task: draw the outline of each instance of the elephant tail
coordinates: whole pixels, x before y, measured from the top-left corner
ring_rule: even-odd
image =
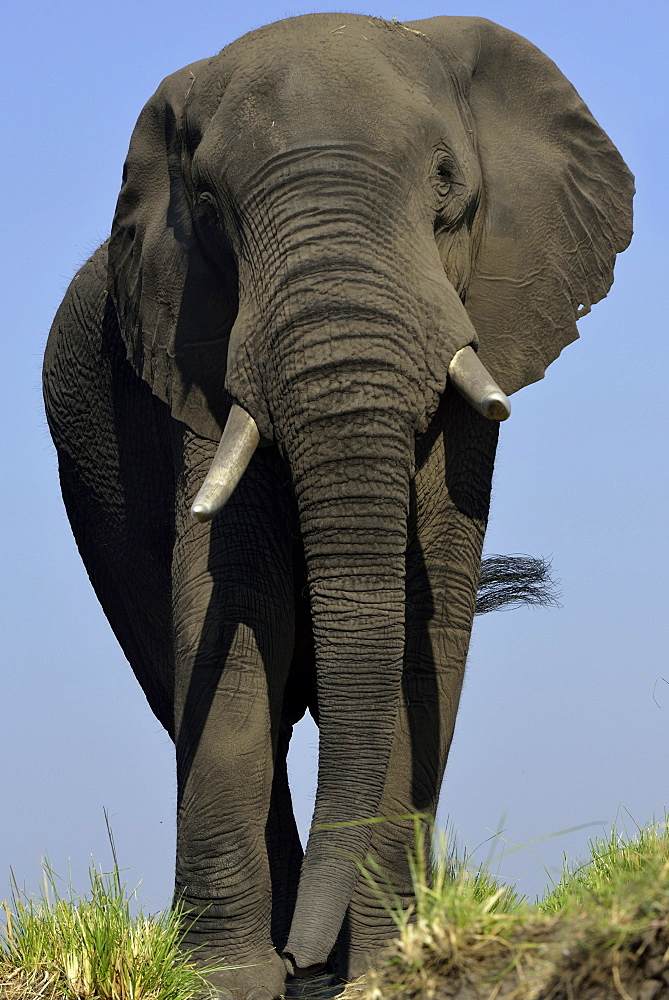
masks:
[[[511,555],[489,555],[482,560],[479,581],[475,611],[477,615],[501,609],[506,609],[523,605],[561,607],[559,581],[551,575],[552,564],[550,559],[520,554]]]

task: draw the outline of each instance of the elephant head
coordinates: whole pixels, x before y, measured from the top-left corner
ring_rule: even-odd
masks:
[[[177,418],[201,436],[218,442],[233,402],[241,433],[229,429],[233,450],[247,453],[234,475],[240,475],[258,441],[278,448],[291,472],[306,557],[316,653],[321,732],[318,793],[288,953],[299,968],[323,962],[339,930],[370,829],[364,822],[378,811],[392,737],[403,665],[407,523],[416,438],[428,429],[450,376],[480,406],[488,395],[504,417],[504,395],[538,379],[576,333],[576,320],[609,291],[615,257],[630,241],[632,178],[615,148],[557,67],[528,41],[483,19],[440,17],[404,25],[353,15],[321,14],[290,19],[248,34],[219,53],[167,78],[143,110],[133,133],[109,246],[109,284],[130,363]],[[465,347],[483,362],[470,385]],[[230,464],[227,443],[220,462]]]

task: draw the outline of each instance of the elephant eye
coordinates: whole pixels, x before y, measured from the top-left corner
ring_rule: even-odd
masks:
[[[218,207],[214,194],[208,190],[201,190],[197,195],[197,203],[205,207],[218,213]]]
[[[221,213],[218,200],[214,194],[209,189],[203,189],[197,192],[195,200],[195,215],[196,221],[207,226],[213,226],[220,227],[222,224],[221,217]]]
[[[434,218],[435,232],[440,231],[453,230],[466,223],[471,224],[478,202],[478,184],[470,166],[463,165],[449,148],[440,147],[433,155],[431,181],[434,197],[433,207],[435,214]]]
[[[452,164],[447,161],[442,161],[437,165],[436,176],[436,186],[439,197],[447,197],[453,183],[453,171]]]

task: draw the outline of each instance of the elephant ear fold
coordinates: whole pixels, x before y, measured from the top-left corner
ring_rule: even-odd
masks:
[[[478,333],[482,360],[507,394],[540,379],[564,346],[579,337],[575,321],[606,295],[611,285],[616,254],[624,250],[631,239],[633,178],[619,153],[556,65],[526,39],[489,21],[476,18],[440,17],[414,24],[435,44],[457,77],[471,109],[483,180],[483,222],[479,247],[465,306]]]
[[[219,440],[229,404],[224,389],[228,339],[236,308],[236,280],[215,275],[200,249],[192,221],[191,198],[184,169],[188,161],[183,149],[183,123],[187,94],[210,60],[201,60],[166,78],[142,111],[131,138],[109,244],[108,287],[114,302],[128,358],[138,375],[150,385],[154,393],[170,407],[171,414],[203,437]]]

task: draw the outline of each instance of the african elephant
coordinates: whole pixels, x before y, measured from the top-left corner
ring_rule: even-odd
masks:
[[[153,710],[176,744],[178,803],[175,899],[184,905],[184,945],[242,967],[210,977],[221,995],[261,1000],[283,994],[286,974],[303,977],[335,962],[340,977],[353,977],[367,967],[393,930],[383,904],[359,872],[371,855],[400,900],[412,899],[406,849],[413,843],[412,813],[433,817],[455,722],[474,609],[499,422],[508,413],[507,395],[543,376],[545,368],[576,335],[576,320],[609,291],[615,258],[631,239],[632,178],[616,149],[555,65],[527,40],[484,19],[445,16],[403,25],[355,15],[315,14],[263,27],[165,79],[143,110],[133,132],[110,238],[77,273],[54,321],[46,352],[43,386],[68,515],[95,591]],[[318,783],[313,823],[304,858],[293,816],[285,761],[292,727],[309,707],[320,729]]]

